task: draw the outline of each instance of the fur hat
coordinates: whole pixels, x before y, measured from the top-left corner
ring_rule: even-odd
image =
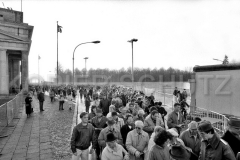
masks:
[[[198,130],[201,132],[205,132],[211,130],[213,128],[211,123],[208,121],[204,121],[206,120],[202,121],[201,121],[198,126]]]

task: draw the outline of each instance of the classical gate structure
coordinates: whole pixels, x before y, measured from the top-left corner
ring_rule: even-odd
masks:
[[[34,27],[27,24],[23,22],[23,12],[16,11],[4,8],[0,8],[0,95],[9,95],[10,92],[21,89],[28,90],[28,56],[30,52],[31,42],[32,35]]]

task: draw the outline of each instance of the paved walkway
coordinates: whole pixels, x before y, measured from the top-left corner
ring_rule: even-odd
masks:
[[[0,138],[0,150],[2,155],[0,157],[1,160],[23,160],[27,159],[31,160],[52,160],[52,149],[50,139],[49,132],[47,128],[46,121],[44,118],[43,113],[39,112],[39,109],[37,105],[36,106],[36,101],[33,102],[35,103],[34,114],[29,118],[28,119],[25,113],[25,107],[22,108],[21,118],[18,120],[16,120],[12,123],[16,126],[11,128],[6,128],[6,129],[5,133],[10,134],[9,136],[4,138]]]
[[[39,110],[39,106],[38,102],[34,96],[33,100],[34,108],[34,112],[29,119],[25,113],[25,106],[20,109],[19,119],[14,119],[11,125],[13,127],[6,127],[1,135],[9,135],[6,137],[0,138],[0,160],[44,160],[63,159],[69,160],[69,154],[72,155],[70,151],[70,136],[71,138],[70,130],[74,119],[73,114],[74,110],[68,110],[65,103],[64,111],[58,111],[58,102],[52,103],[50,102],[48,97],[45,97],[44,108],[45,111],[41,112]]]

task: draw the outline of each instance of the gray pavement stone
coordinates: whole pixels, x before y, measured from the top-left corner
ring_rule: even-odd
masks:
[[[26,157],[13,157],[12,160],[26,160]]]
[[[2,153],[1,158],[0,156],[1,160],[7,160],[7,159],[11,160],[12,156],[13,158],[13,153],[10,153],[6,154]]]
[[[27,154],[25,153],[14,153],[13,156],[13,158],[23,158],[21,157],[25,158]]]
[[[15,149],[16,148],[3,148],[3,151],[2,149],[1,154],[3,154],[14,153]]]
[[[27,158],[27,160],[40,160],[40,157],[34,157],[32,158]]]
[[[14,127],[9,128],[2,133],[11,135],[0,139],[0,154],[1,152],[0,160],[23,160],[21,159],[28,160],[43,160],[66,159],[66,160],[71,159],[71,153],[69,143],[71,128],[72,125],[74,106],[72,111],[66,110],[59,112],[58,109],[58,102],[53,103],[49,103],[47,96],[44,105],[44,112],[39,112],[38,103],[34,97],[34,112],[29,119],[25,114],[25,109],[23,109],[19,117],[22,117],[13,123]]]
[[[40,158],[40,153],[38,152],[34,152],[36,153],[27,153],[27,158]]]
[[[28,149],[27,153],[36,153],[40,152],[40,149],[38,148],[31,148],[33,149]]]
[[[27,148],[23,148],[25,149],[16,149],[14,153],[14,154],[21,153],[27,153]]]
[[[44,158],[44,160],[48,158],[53,158],[53,157],[52,153],[48,153],[44,154],[40,154],[40,159],[43,160]]]

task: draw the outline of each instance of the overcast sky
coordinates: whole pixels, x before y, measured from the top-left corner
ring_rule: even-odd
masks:
[[[53,72],[56,67],[57,55],[57,20],[62,27],[62,33],[59,33],[59,61],[65,69],[68,68],[72,70],[72,56],[74,48],[80,43],[97,40],[101,40],[101,44],[86,44],[78,47],[75,53],[75,66],[81,69],[85,66],[83,58],[88,56],[87,68],[103,68],[118,69],[131,67],[131,44],[126,41],[136,37],[139,41],[134,44],[134,66],[141,68],[166,68],[171,67],[183,69],[197,65],[210,65],[222,63],[212,60],[214,58],[222,59],[226,53],[229,57],[230,61],[234,59],[240,60],[240,1],[226,0],[129,0],[116,0],[76,1],[65,0],[59,1],[55,0],[49,1],[23,0],[22,7],[24,14],[24,22],[34,26],[32,40],[32,44],[29,57],[29,74],[38,73],[38,55],[41,55],[40,66],[40,73],[44,78],[50,71]],[[10,7],[14,10],[21,10],[21,0],[4,0],[5,7]]]

